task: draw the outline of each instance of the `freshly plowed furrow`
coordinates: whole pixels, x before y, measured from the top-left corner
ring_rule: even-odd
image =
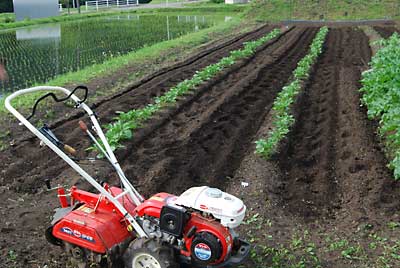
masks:
[[[394,34],[392,33],[399,32],[394,26],[385,26],[387,27],[380,26],[376,26],[374,27],[373,27],[375,31],[377,31],[381,37],[386,38],[384,39],[388,38]]]
[[[272,27],[266,26],[253,32],[242,35],[214,48],[205,51],[189,59],[183,63],[173,67],[150,78],[142,84],[128,90],[122,94],[117,95],[105,102],[97,104],[96,112],[98,113],[103,123],[110,122],[115,115],[115,111],[126,111],[131,109],[138,108],[152,101],[152,98],[163,93],[173,86],[182,81],[191,77],[197,70],[216,62],[221,58],[228,55],[230,51],[241,48],[244,42],[257,39],[269,32]],[[40,149],[36,138],[28,138],[28,139],[2,153],[0,166],[3,171],[0,183],[4,184],[17,181],[16,184],[24,188],[29,188],[29,184],[25,183],[20,185],[18,181],[35,181],[36,177],[55,177],[67,167],[46,148]],[[68,121],[64,120],[56,124],[54,131],[65,142],[82,148],[86,148],[90,145],[84,140],[80,131],[77,127],[79,116]]]
[[[198,90],[200,94],[195,97],[164,124],[134,148],[127,150],[131,153],[123,158],[128,176],[135,179],[141,185],[140,190],[145,193],[150,193],[163,190],[178,193],[190,186],[207,184],[213,186],[223,187],[227,177],[232,175],[240,162],[266,114],[269,110],[277,93],[288,80],[297,63],[307,52],[310,44],[317,30],[318,29],[295,30],[284,40],[262,51],[250,62],[235,72],[230,74],[222,81],[218,81],[214,84]]]
[[[279,187],[279,191],[283,204],[288,207],[289,211],[310,221],[318,217],[334,217],[348,223],[345,219],[376,218],[378,209],[384,208],[388,210],[392,210],[399,206],[399,202],[394,198],[399,192],[386,167],[386,161],[374,136],[374,128],[367,118],[365,109],[360,108],[360,97],[358,91],[361,71],[366,69],[371,56],[368,39],[362,31],[349,28],[331,29],[327,39],[326,50],[315,67],[315,71],[299,100],[296,124],[290,136],[286,149],[281,152],[278,158],[284,179]],[[378,203],[381,207],[377,209]],[[385,200],[383,207],[382,200]]]
[[[341,60],[341,47],[343,35],[339,30],[332,30],[328,33],[326,50],[322,55],[315,68],[316,72],[310,80],[309,85],[305,88],[304,95],[300,101],[299,105],[302,109],[297,119],[287,150],[280,162],[283,170],[283,174],[287,174],[284,183],[284,192],[282,196],[290,205],[291,210],[306,216],[313,215],[322,207],[330,208],[337,199],[334,161],[335,157],[334,138],[333,134],[337,128],[337,101],[336,82],[338,78],[339,61]]]

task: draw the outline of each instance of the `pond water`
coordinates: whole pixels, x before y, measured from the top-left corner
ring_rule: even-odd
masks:
[[[226,17],[216,16],[180,16],[150,15],[123,15],[119,16],[105,17],[57,24],[53,24],[0,32],[0,65],[3,61],[8,74],[8,80],[0,81],[0,95],[6,92],[10,92],[31,86],[37,83],[42,84],[61,74],[76,71],[90,65],[103,62],[113,57],[125,54],[156,43],[174,38],[212,26],[223,21]]]

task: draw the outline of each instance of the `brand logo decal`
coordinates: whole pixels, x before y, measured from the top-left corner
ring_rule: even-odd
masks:
[[[202,204],[200,204],[200,209],[204,210],[208,210],[208,207],[206,205]]]
[[[210,259],[212,254],[210,247],[206,244],[204,243],[200,243],[196,245],[194,249],[194,252],[197,258],[203,261],[206,261]]]
[[[71,228],[67,227],[63,227],[59,230],[61,230],[61,232],[65,233],[71,236],[72,236],[88,241],[92,243],[96,243],[95,242],[94,238],[88,235],[84,234],[77,230],[72,230]]]

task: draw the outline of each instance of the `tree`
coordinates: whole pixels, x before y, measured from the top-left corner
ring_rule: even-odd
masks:
[[[0,3],[0,13],[11,12],[13,12],[13,0],[1,0]]]

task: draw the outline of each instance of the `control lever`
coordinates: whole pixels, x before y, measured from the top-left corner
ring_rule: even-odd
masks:
[[[41,128],[38,130],[49,140],[58,147],[63,149],[68,153],[72,155],[76,155],[77,153],[77,151],[72,147],[66,144],[62,143],[48,127],[46,124]]]

